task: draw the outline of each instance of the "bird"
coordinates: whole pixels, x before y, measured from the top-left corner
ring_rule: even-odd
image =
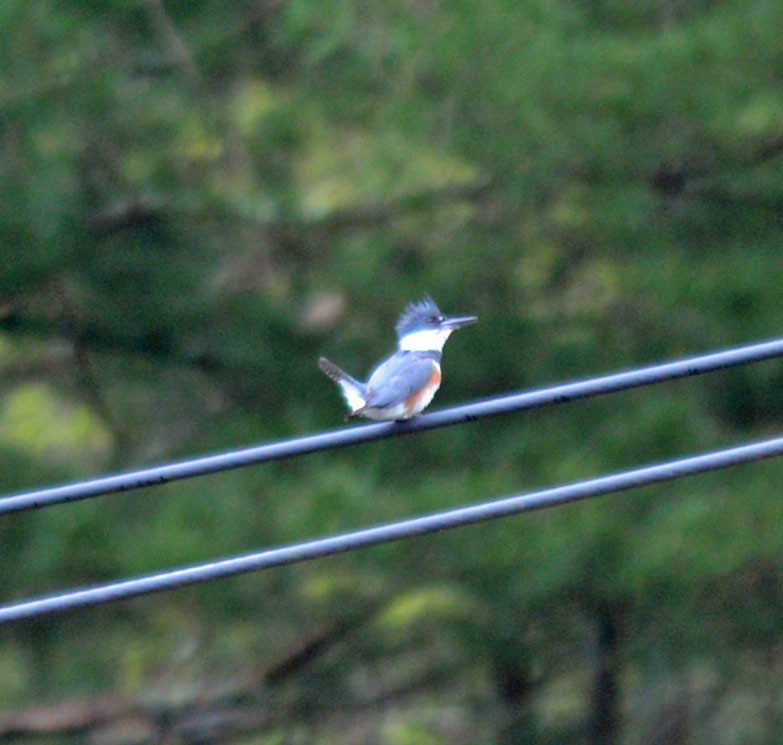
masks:
[[[377,365],[366,382],[357,380],[325,357],[319,357],[319,368],[337,383],[350,410],[346,418],[364,417],[376,421],[403,421],[417,415],[429,405],[441,383],[441,360],[443,347],[452,332],[478,321],[476,316],[445,316],[430,296],[425,296],[421,301],[408,303],[395,326],[398,342],[397,351]]]

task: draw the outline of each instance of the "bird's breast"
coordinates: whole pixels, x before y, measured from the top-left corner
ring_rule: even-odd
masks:
[[[440,386],[442,378],[440,366],[436,363],[433,363],[433,371],[431,376],[424,387],[414,393],[406,399],[404,404],[406,413],[409,417],[419,413],[428,406]]]

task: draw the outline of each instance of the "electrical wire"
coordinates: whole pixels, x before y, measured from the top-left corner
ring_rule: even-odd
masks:
[[[0,607],[0,624],[8,623],[178,588],[194,584],[319,558],[530,511],[562,505],[575,501],[676,479],[701,473],[783,455],[783,437],[672,461],[535,492],[440,512],[429,515],[226,559],[26,601]]]
[[[770,341],[556,386],[479,401],[418,416],[405,422],[367,424],[312,435],[89,480],[22,493],[0,499],[0,514],[36,509],[111,493],[123,492],[203,475],[406,434],[410,434],[512,412],[577,400],[783,356],[783,339]]]

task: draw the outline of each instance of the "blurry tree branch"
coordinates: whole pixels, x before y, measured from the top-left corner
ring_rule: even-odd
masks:
[[[166,10],[162,0],[146,0],[144,4],[147,9],[149,21],[153,29],[164,44],[168,58],[174,66],[182,71],[189,77],[193,78],[197,77],[198,72],[192,55],[170,18]]]
[[[467,201],[478,200],[489,192],[495,181],[493,176],[483,176],[470,181],[451,182],[388,200],[361,203],[337,209],[317,217],[303,217],[270,220],[257,218],[245,211],[238,212],[225,202],[222,209],[232,217],[255,223],[256,227],[272,233],[312,232],[332,234],[344,229],[376,226],[414,213]],[[188,211],[193,208],[176,204],[167,204],[156,198],[135,196],[114,203],[101,210],[90,213],[85,219],[86,228],[97,236],[101,237],[125,230],[143,227],[155,220],[170,214]]]
[[[332,233],[351,228],[376,226],[410,214],[462,202],[475,200],[485,195],[490,189],[493,183],[493,178],[485,176],[471,181],[459,182],[449,182],[444,185],[385,201],[369,202],[335,210],[319,218],[280,223],[280,228],[287,229]]]
[[[245,13],[244,20],[247,23],[267,23],[275,14],[280,8],[284,4],[285,0],[260,0]]]
[[[77,329],[67,328],[61,320],[23,314],[19,312],[10,312],[0,317],[0,331],[7,333],[47,339],[56,338],[65,338],[78,345],[82,353],[87,349],[100,352],[113,352],[137,354],[163,360],[172,363],[195,367],[206,372],[212,372],[223,366],[216,357],[206,354],[190,353],[177,347],[172,335],[156,332],[137,335],[118,335],[89,324],[83,324]]]
[[[296,717],[305,721],[324,714],[342,716],[344,712],[317,686],[313,693],[280,702],[274,696],[275,688],[293,680],[322,657],[332,652],[348,636],[372,621],[383,605],[374,601],[367,606],[313,631],[279,659],[259,669],[240,676],[241,680],[228,692],[222,690],[205,694],[201,691],[185,702],[147,701],[143,695],[137,699],[124,695],[71,700],[51,705],[38,705],[0,715],[0,742],[38,740],[43,737],[79,736],[108,738],[116,745],[145,742],[206,742],[263,730]],[[438,683],[441,677],[429,670],[422,676],[413,676],[402,684],[389,686],[365,701],[364,705],[372,707],[409,694],[414,689]]]
[[[111,432],[117,444],[117,449],[124,450],[128,447],[129,437],[121,422],[114,413],[104,393],[99,377],[95,372],[93,358],[89,351],[80,343],[76,343],[73,348],[79,389],[81,393]]]
[[[646,176],[646,180],[653,188],[664,196],[676,196],[697,185],[701,193],[718,193],[722,190],[713,185],[705,185],[709,179],[726,175],[730,179],[739,172],[761,166],[783,154],[783,132],[772,136],[767,136],[756,142],[750,144],[748,150],[739,157],[729,157],[720,153],[717,146],[711,150],[697,154],[677,162],[663,163]],[[759,194],[759,199],[762,203],[767,199],[766,195]]]

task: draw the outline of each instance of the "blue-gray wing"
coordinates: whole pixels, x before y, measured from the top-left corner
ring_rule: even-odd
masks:
[[[431,357],[420,357],[407,354],[393,356],[380,365],[372,374],[367,383],[368,392],[365,406],[371,407],[384,408],[401,403],[426,386],[438,368],[437,364]]]

